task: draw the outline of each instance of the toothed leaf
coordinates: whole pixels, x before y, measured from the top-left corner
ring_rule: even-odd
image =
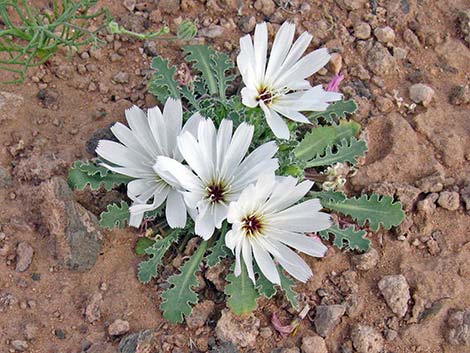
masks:
[[[325,111],[315,112],[312,113],[308,116],[311,122],[316,123],[321,117],[327,123],[332,123],[340,119],[344,119],[349,114],[353,114],[357,109],[357,104],[352,100],[343,100],[330,104]]]
[[[345,200],[346,200],[346,195],[342,192],[334,191],[330,190],[328,191],[324,191],[310,192],[310,194],[309,195],[315,198],[319,198],[321,201],[322,205],[324,205],[324,200],[327,201],[341,202]]]
[[[127,176],[111,172],[111,171],[102,176],[101,170],[97,170],[94,174],[91,170],[97,166],[91,166],[92,162],[84,162],[77,160],[69,171],[68,180],[68,184],[72,190],[84,190],[88,185],[91,190],[97,190],[103,187],[108,191],[112,190],[115,187],[122,184],[126,184],[133,179]]]
[[[329,200],[322,200],[322,205],[326,208],[350,216],[361,225],[369,224],[370,229],[377,231],[381,225],[388,230],[393,226],[397,226],[404,220],[405,216],[401,203],[397,201],[394,201],[392,197],[373,194],[369,196],[364,194],[357,198],[349,198],[341,202],[337,202]]]
[[[293,288],[296,284],[294,280],[285,274],[283,269],[278,267],[278,271],[280,276],[281,282],[281,286],[280,286],[286,298],[291,305],[293,307],[297,309],[298,308],[298,304],[297,293]]]
[[[186,54],[186,61],[192,62],[194,67],[201,72],[203,78],[208,92],[210,95],[214,95],[218,93],[217,80],[214,74],[213,68],[212,68],[215,51],[211,48],[205,45],[188,45],[183,48]]]
[[[328,126],[322,126],[312,129],[312,131],[306,134],[304,138],[294,150],[295,156],[300,159],[306,161],[310,160],[318,155],[323,154],[328,146],[339,143],[344,139],[348,140],[357,135],[360,129],[360,124],[353,121],[345,122],[338,125]]]
[[[79,166],[79,170],[85,173],[90,176],[94,176],[98,174],[99,174],[99,177],[104,177],[111,172],[110,171],[110,170],[104,167],[91,162],[86,162],[88,163],[84,163]]]
[[[348,249],[361,251],[366,252],[370,247],[370,240],[363,237],[368,233],[364,230],[355,230],[354,226],[350,226],[346,228],[342,229],[335,225],[327,229],[319,232],[320,236],[327,241],[330,237],[330,234],[334,235],[334,239],[333,244],[340,249]]]
[[[217,82],[218,89],[218,93],[221,98],[225,98],[225,93],[229,83],[234,79],[234,75],[227,76],[226,72],[234,68],[233,63],[229,57],[229,56],[224,53],[219,52],[215,52],[212,58],[212,64],[211,66],[215,75]]]
[[[164,59],[158,55],[152,59],[151,68],[157,70],[152,76],[149,82],[149,92],[156,96],[160,102],[166,102],[167,98],[171,97],[176,99],[180,98],[178,87],[178,83],[175,79],[177,69],[175,66],[171,66],[168,59]]]
[[[258,277],[256,281],[256,288],[258,292],[260,295],[264,295],[267,299],[271,299],[277,292],[275,285],[268,280],[257,266],[255,266],[255,271],[257,275],[258,273]]]
[[[108,205],[106,211],[101,213],[99,223],[101,227],[112,230],[116,227],[120,229],[124,228],[127,223],[128,223],[130,215],[129,208],[128,204],[125,201],[121,201],[120,205],[115,203]]]
[[[179,239],[182,229],[175,229],[164,238],[156,240],[152,246],[146,248],[144,251],[145,254],[150,255],[150,258],[146,261],[142,261],[138,266],[138,278],[140,282],[144,283],[148,283],[152,278],[156,278],[158,274],[158,268],[161,264],[162,260],[170,246]]]
[[[348,162],[353,165],[354,165],[358,162],[356,158],[364,156],[367,150],[367,146],[365,141],[356,139],[357,138],[353,137],[348,141],[347,139],[343,139],[340,144],[334,145],[329,145],[326,149],[324,154],[319,154],[312,159],[307,162],[306,165],[307,168],[314,167],[332,165],[336,163]],[[337,147],[334,152],[333,147]]]
[[[227,303],[228,306],[235,314],[240,315],[251,312],[257,308],[257,300],[260,296],[248,274],[243,260],[241,263],[241,273],[237,278],[235,275],[232,268],[226,278],[228,283],[225,288],[224,293],[228,296]]]
[[[146,253],[146,249],[152,246],[156,241],[152,239],[145,237],[143,237],[138,240],[135,247],[135,253],[138,255],[145,255]]]
[[[173,286],[167,290],[162,294],[163,303],[159,306],[162,309],[164,318],[173,323],[179,323],[183,322],[185,316],[191,315],[192,310],[192,306],[198,302],[198,295],[192,288],[197,286],[199,284],[196,274],[199,268],[202,259],[207,248],[207,242],[203,241],[199,246],[195,253],[184,264],[181,268],[179,274],[171,276],[167,281]]]

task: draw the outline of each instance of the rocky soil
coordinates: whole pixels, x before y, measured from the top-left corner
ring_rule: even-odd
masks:
[[[297,287],[303,302],[312,308],[294,335],[281,337],[270,322],[274,312],[285,324],[297,316],[282,297],[260,302],[258,311],[240,319],[224,309],[222,267],[201,272],[199,290],[201,302],[183,325],[170,325],[164,321],[158,308],[163,282],[141,285],[136,278],[136,264],[141,260],[132,250],[141,231],[130,229],[106,232],[98,228],[95,216],[109,203],[119,198],[119,192],[72,193],[63,180],[73,160],[92,158],[97,139],[109,136],[109,124],[124,119],[124,109],[134,104],[146,108],[158,103],[146,90],[151,57],[160,54],[178,64],[182,57],[181,42],[142,42],[105,34],[103,47],[78,53],[70,60],[61,52],[46,64],[31,71],[25,85],[0,85],[0,352],[74,353],[195,352],[361,353],[388,352],[464,353],[470,351],[470,119],[469,113],[470,11],[468,1],[398,0],[253,1],[208,0],[100,1],[98,5],[109,6],[119,22],[131,30],[143,31],[167,24],[173,31],[185,17],[195,20],[200,30],[199,43],[207,43],[236,57],[239,36],[251,32],[258,21],[269,20],[271,34],[285,20],[295,21],[299,33],[308,29],[314,36],[312,47],[325,46],[335,50],[341,58],[313,78],[325,84],[340,63],[346,78],[341,89],[345,96],[355,98],[360,108],[354,118],[364,126],[370,149],[364,162],[348,185],[352,194],[373,191],[398,197],[407,211],[407,220],[393,231],[370,234],[374,248],[367,254],[343,253],[332,247],[323,260],[308,259],[316,275],[309,283]],[[170,263],[163,270],[164,277],[176,271]],[[1,70],[1,79],[13,77]]]

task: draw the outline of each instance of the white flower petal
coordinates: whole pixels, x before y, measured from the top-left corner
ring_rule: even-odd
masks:
[[[262,245],[259,244],[256,238],[252,240],[253,253],[257,264],[264,276],[272,283],[280,285],[280,277],[276,266],[274,262],[268,252],[264,249]]]
[[[191,168],[205,183],[209,183],[212,177],[211,171],[214,167],[212,165],[208,165],[207,158],[203,151],[201,151],[200,145],[193,135],[188,132],[186,132],[178,137],[178,148],[185,160]]]
[[[216,129],[212,120],[211,119],[207,119],[200,122],[198,128],[198,138],[199,152],[204,160],[204,171],[209,177],[213,176],[215,171],[216,165]],[[200,172],[195,170],[197,174]],[[182,139],[182,135],[179,139]]]
[[[255,29],[254,38],[254,44],[255,66],[255,74],[258,83],[264,81],[264,75],[266,67],[267,48],[268,44],[268,38],[267,27],[266,22],[262,22],[264,23],[257,24]]]
[[[296,41],[290,50],[279,71],[282,73],[286,72],[289,69],[300,59],[309,45],[313,36],[307,32],[303,32]]]
[[[331,218],[327,213],[318,212],[318,209],[321,205],[318,199],[311,199],[270,216],[270,221],[273,226],[279,229],[300,232],[317,232],[329,228],[331,225]]]
[[[172,228],[184,228],[186,224],[187,216],[186,206],[183,197],[178,191],[172,190],[168,195],[166,205],[166,217],[168,224]]]
[[[276,137],[282,139],[289,139],[290,134],[289,129],[287,125],[279,115],[278,113],[273,110],[269,109],[263,102],[260,102],[260,106],[265,114],[268,125],[271,129]]]
[[[274,229],[270,229],[267,236],[272,239],[276,240],[300,251],[311,256],[318,257],[323,257],[327,251],[327,247],[318,240],[300,233],[278,230]]]
[[[206,212],[203,214],[199,213],[195,221],[195,233],[200,236],[205,240],[206,240],[210,239],[213,234],[215,229],[214,218],[210,212]]]
[[[139,142],[151,156],[156,157],[164,151],[160,151],[160,146],[156,143],[156,139],[150,130],[149,121],[145,112],[136,106],[133,106],[125,111],[126,118],[131,129]]]
[[[255,276],[253,268],[252,251],[251,244],[247,238],[246,237],[243,239],[242,248],[242,254],[244,262],[246,266],[247,272],[249,277],[255,285],[256,281]]]
[[[223,119],[219,127],[217,135],[216,149],[217,157],[217,168],[219,171],[222,167],[223,162],[226,156],[226,154],[231,142],[233,129],[233,125],[232,121],[227,119]]]
[[[285,59],[287,55],[292,44],[295,33],[295,24],[286,21],[282,25],[278,31],[274,40],[270,55],[265,77],[266,81],[272,84],[275,80],[279,74],[281,66]]]
[[[129,168],[142,169],[143,166],[140,160],[143,157],[136,152],[132,150],[119,143],[113,141],[107,140],[100,140],[96,149],[96,153],[101,157],[110,162],[117,165],[127,167]]]
[[[164,172],[169,172],[184,188],[188,190],[193,191],[201,190],[202,186],[198,178],[186,167],[180,163],[173,159],[163,156],[158,157],[154,168],[157,173]]]
[[[163,116],[166,126],[165,130],[167,137],[167,150],[170,155],[168,157],[174,157],[173,152],[176,148],[176,139],[180,132],[182,128],[182,121],[183,117],[182,106],[181,100],[177,100],[172,98],[168,98],[165,104],[163,112]]]
[[[276,185],[270,198],[267,203],[265,208],[266,212],[274,212],[282,210],[288,207],[301,200],[309,191],[313,185],[313,182],[307,180],[302,182],[297,185],[297,179],[293,177],[289,176],[280,179]]]
[[[242,102],[245,106],[252,107],[252,108],[257,106],[258,102],[257,98],[259,93],[255,90],[251,89],[247,87],[245,87],[241,89]]]
[[[246,123],[242,123],[236,130],[232,138],[230,145],[227,150],[225,158],[219,175],[223,178],[227,178],[231,177],[241,162],[247,151],[251,143],[254,131],[254,127],[251,125]]]
[[[140,153],[145,160],[151,160],[153,158],[139,142],[136,138],[133,133],[129,128],[119,122],[114,124],[111,128],[112,132],[120,142],[130,149],[137,153]]]

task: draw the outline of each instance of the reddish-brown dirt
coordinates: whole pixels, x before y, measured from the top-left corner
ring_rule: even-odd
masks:
[[[298,25],[298,33],[308,29],[314,36],[315,45],[338,49],[343,59],[342,71],[347,76],[341,89],[346,96],[357,100],[360,109],[353,118],[362,123],[367,133],[370,152],[349,185],[352,192],[383,188],[386,181],[395,183],[392,189],[417,187],[417,196],[408,202],[407,226],[395,231],[368,234],[378,254],[378,264],[366,271],[356,270],[356,254],[331,248],[324,260],[307,259],[315,274],[313,279],[296,289],[313,308],[294,336],[282,338],[270,324],[271,314],[276,311],[285,322],[294,318],[284,299],[262,300],[254,314],[273,334],[258,335],[255,345],[239,351],[268,352],[283,347],[285,352],[299,352],[304,337],[317,335],[311,320],[316,304],[341,304],[346,297],[356,302],[324,340],[329,352],[354,352],[350,332],[356,324],[370,325],[384,338],[383,352],[465,353],[470,351],[470,338],[465,345],[451,345],[447,338],[447,320],[451,311],[469,308],[470,215],[464,201],[465,187],[470,181],[470,121],[468,97],[470,50],[458,20],[458,11],[470,9],[466,0],[308,1],[260,1],[254,8],[253,1],[219,0],[184,0],[174,9],[171,1],[142,1],[132,13],[118,1],[99,1],[100,6],[109,6],[113,15],[123,24],[139,32],[166,24],[174,31],[182,18],[192,19],[204,30],[219,24],[221,33],[214,37],[197,39],[235,56],[238,52],[238,39],[250,22],[266,20],[278,24],[290,19]],[[108,343],[117,350],[119,338],[110,338],[106,329],[116,319],[128,320],[131,332],[156,328],[155,352],[188,352],[206,351],[207,342],[217,338],[214,327],[223,305],[217,305],[210,323],[198,329],[190,329],[185,325],[170,325],[163,319],[159,309],[161,289],[155,284],[141,285],[135,275],[140,259],[133,250],[139,231],[129,229],[104,232],[104,247],[92,270],[82,273],[71,272],[59,264],[54,254],[53,244],[39,218],[41,205],[35,197],[40,183],[54,175],[66,176],[67,168],[74,160],[92,158],[84,146],[94,132],[124,118],[124,109],[134,104],[146,108],[158,103],[146,90],[146,75],[150,65],[152,50],[142,42],[107,35],[105,45],[98,52],[73,56],[70,61],[60,52],[48,64],[31,70],[24,84],[0,86],[0,103],[0,166],[13,176],[11,184],[0,188],[0,250],[0,353],[12,351],[14,340],[28,341],[24,351],[33,353],[80,352],[93,343]],[[420,186],[419,180],[436,172],[442,174],[443,191],[454,191],[460,195],[458,210],[450,210],[438,204],[435,210],[427,215],[415,203],[429,196],[430,191]],[[385,275],[404,275],[411,289],[407,314],[402,318],[396,317],[384,300],[377,284]],[[370,48],[375,44],[374,29],[390,25],[396,35],[384,51],[394,54],[389,68],[384,61],[371,59]],[[431,86],[435,93],[429,106],[413,105],[408,90],[415,82]],[[153,51],[177,64],[182,60],[181,42],[156,41]],[[25,272],[16,272],[16,245],[25,241],[34,249],[33,262]],[[101,193],[82,192],[76,195],[82,205],[97,214],[105,204]],[[103,299],[100,318],[91,324],[85,318],[84,312],[90,298],[100,292]],[[467,101],[457,105],[450,98],[455,86],[466,86]],[[366,22],[373,28],[370,37],[356,38],[355,26]],[[129,74],[129,79],[117,84],[112,80],[119,71]],[[315,81],[328,82],[331,70],[314,77]],[[36,326],[37,331],[27,340],[25,327]],[[275,4],[272,14],[268,8],[257,9],[261,3]],[[9,72],[0,71],[1,80],[13,78]],[[399,48],[408,51],[406,58],[399,58]],[[352,11],[346,4],[360,4]],[[27,167],[39,164],[37,170]]]

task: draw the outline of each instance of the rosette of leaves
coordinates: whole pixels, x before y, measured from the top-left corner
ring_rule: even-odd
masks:
[[[168,60],[158,56],[153,58],[151,66],[154,72],[149,82],[149,90],[162,102],[171,97],[184,100],[187,108],[185,118],[197,111],[219,123],[223,119],[232,119],[235,126],[245,121],[255,125],[252,149],[274,138],[260,109],[245,107],[237,94],[230,93],[234,88],[233,64],[227,55],[204,45],[189,45],[184,48],[186,64],[174,67]],[[297,307],[297,296],[294,288],[295,282],[281,270],[281,286],[275,286],[266,279],[260,271],[256,269],[256,285],[250,280],[244,267],[237,278],[233,273],[233,254],[225,245],[225,236],[229,225],[225,222],[221,230],[216,231],[209,241],[201,241],[191,255],[185,256],[181,264],[167,280],[169,285],[163,292],[161,306],[163,316],[171,322],[180,323],[189,315],[200,296],[196,290],[199,285],[198,272],[217,266],[226,266],[226,285],[224,291],[228,307],[237,314],[247,313],[255,309],[261,296],[271,300],[275,295],[283,295],[292,306]],[[326,111],[310,113],[311,125],[299,132],[297,123],[289,122],[293,138],[288,141],[277,140],[279,149],[277,156],[280,164],[279,174],[296,176],[302,178],[306,176],[305,170],[313,170],[319,175],[329,167],[341,163],[354,167],[365,155],[368,145],[360,137],[361,125],[348,119],[358,108],[353,100],[343,100],[330,105]],[[401,204],[389,196],[369,195],[350,197],[340,191],[322,191],[317,187],[310,195],[319,198],[324,208],[342,217],[342,226],[336,225],[319,233],[323,239],[332,241],[333,245],[343,250],[366,251],[370,246],[370,240],[366,238],[368,230],[389,229],[400,224],[405,217]],[[154,227],[157,238],[140,238],[135,251],[146,258],[138,265],[138,277],[141,282],[148,283],[161,275],[162,264],[170,264],[176,255],[183,254],[190,239],[195,237],[192,224],[188,224],[186,228],[171,230],[164,227]],[[106,190],[125,184],[129,181],[93,163],[78,161],[70,171],[69,184],[76,189],[86,188]],[[106,228],[124,227],[129,217],[128,204],[124,201],[109,206],[101,215],[101,224]],[[162,217],[161,209],[146,217],[160,221]]]

